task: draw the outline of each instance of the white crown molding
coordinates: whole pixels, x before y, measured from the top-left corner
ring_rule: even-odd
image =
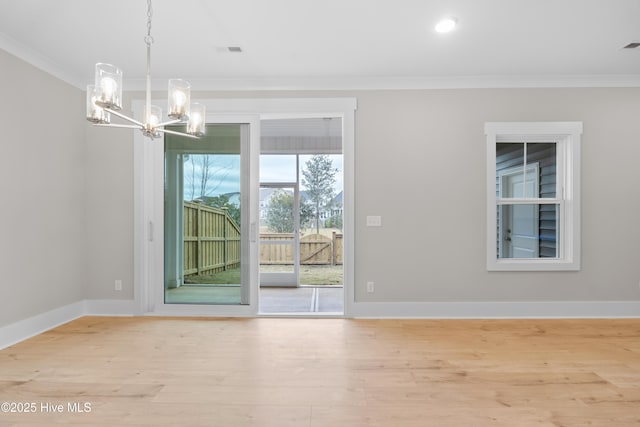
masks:
[[[193,91],[268,91],[284,90],[288,91],[299,90],[400,90],[453,89],[529,88],[577,88],[640,87],[640,75],[604,75],[520,76],[494,75],[492,76],[436,76],[414,77],[346,77],[324,78],[283,78],[189,79]],[[145,91],[145,81],[141,79],[132,79],[124,81],[124,87],[129,91]],[[166,90],[166,80],[159,79],[152,82],[153,90]]]
[[[247,91],[308,90],[394,90],[516,88],[576,88],[599,87],[640,87],[640,75],[632,74],[624,75],[527,75],[439,76],[409,76],[371,77],[361,76],[331,77],[261,78],[198,79],[188,78],[194,91]],[[45,55],[18,42],[0,31],[0,48],[28,63],[77,88],[85,90],[87,82],[53,62]],[[145,91],[145,79],[125,79],[124,84],[125,91]],[[152,83],[153,90],[166,90],[166,79],[157,78]]]
[[[54,63],[49,58],[37,51],[29,48],[23,45],[1,32],[0,33],[0,48],[35,67],[71,85],[86,91],[86,83],[81,82],[77,77],[67,72],[61,67]]]

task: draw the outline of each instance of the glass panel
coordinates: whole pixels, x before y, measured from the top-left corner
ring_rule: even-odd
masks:
[[[537,171],[535,175],[527,178],[527,190],[533,190],[533,194],[528,191],[527,197],[551,198],[556,198],[556,184],[557,180],[556,175],[556,165],[557,161],[556,156],[556,143],[526,143],[527,166],[529,171],[534,169]]]
[[[264,154],[260,156],[260,182],[265,183],[294,183],[297,181],[296,172],[296,155],[266,155]]]
[[[336,171],[333,175],[333,192],[334,196],[338,196],[339,200],[335,200],[341,206],[342,202],[341,197],[344,186],[343,181],[343,154],[326,154],[328,155],[321,155],[330,161],[330,170]],[[312,163],[312,158],[320,156],[316,155],[300,155],[299,166],[299,172],[301,180],[308,181],[305,177],[305,171],[309,170]],[[303,183],[301,190],[303,191],[308,190],[307,186]]]
[[[497,206],[497,258],[559,258],[558,229],[560,204],[506,204]]]
[[[341,128],[342,121],[338,118],[306,119],[262,120],[260,180],[264,188],[260,191],[263,211],[261,215],[261,274],[260,311],[265,313],[302,312],[342,312],[344,299],[342,263],[343,167]],[[295,190],[298,197],[298,205],[293,215],[299,220],[299,227],[294,227],[294,247],[284,249],[282,241],[277,249],[274,240],[267,240],[267,232],[283,231],[290,232],[290,218],[280,214],[280,222],[271,221],[270,225],[266,225],[267,198],[274,190],[274,186],[280,186],[279,190]],[[293,251],[292,267],[281,262],[291,260],[288,250]],[[284,205],[287,197],[283,197],[280,204]],[[272,214],[282,210],[271,209]]]
[[[262,187],[260,191],[260,209],[261,231],[272,234],[280,234],[287,233],[292,235],[295,229],[294,220],[294,190],[289,188],[284,188]]]
[[[261,234],[260,255],[261,262],[260,267],[261,273],[294,273],[294,255],[293,234],[279,236],[287,239],[285,243],[278,242],[276,243],[269,243],[269,239],[279,237],[274,234],[265,233]]]
[[[524,197],[524,188],[523,169],[525,158],[525,143],[496,143],[496,194],[497,198],[513,198]]]
[[[261,272],[293,272],[294,254],[293,233],[283,234],[261,233],[260,257],[261,263]]]
[[[343,154],[325,154],[323,155],[301,155],[299,165],[300,169],[299,173],[302,181],[300,215],[301,231],[300,250],[301,256],[300,283],[304,285],[325,286],[343,286],[342,256],[343,226]]]
[[[205,138],[197,140],[171,135],[165,136],[165,303],[198,304],[241,304],[241,286],[243,282],[241,271],[241,164],[240,160],[241,144],[241,125],[208,125]]]
[[[557,167],[556,143],[496,143],[496,194],[498,198],[506,199],[511,198],[556,198]]]
[[[296,228],[294,215],[295,195],[294,188],[286,187],[262,187],[260,193],[260,273],[295,273],[295,266],[296,256],[295,251],[296,237],[294,233]]]

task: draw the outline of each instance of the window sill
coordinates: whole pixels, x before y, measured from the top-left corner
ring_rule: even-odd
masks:
[[[493,259],[487,261],[487,270],[490,271],[569,271],[580,271],[580,263],[573,261],[567,261],[556,259],[499,259],[501,260]]]

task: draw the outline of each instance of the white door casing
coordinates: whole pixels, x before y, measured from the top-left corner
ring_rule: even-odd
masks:
[[[259,260],[258,232],[259,228],[259,185],[260,119],[311,117],[343,117],[344,191],[344,264],[345,316],[349,315],[355,301],[353,264],[354,260],[354,166],[355,116],[356,98],[307,98],[265,99],[210,99],[198,101],[207,107],[207,123],[245,123],[249,125],[250,139],[250,155],[247,159],[251,176],[251,185],[249,191],[250,230],[249,243],[246,255],[250,263],[248,305],[202,305],[160,304],[157,293],[163,291],[164,276],[163,211],[164,187],[164,149],[161,140],[150,140],[138,132],[134,134],[134,299],[139,314],[155,315],[218,316],[256,316],[258,312]],[[144,104],[143,99],[132,102],[133,116],[141,117]],[[164,101],[156,99],[153,103],[162,105]]]

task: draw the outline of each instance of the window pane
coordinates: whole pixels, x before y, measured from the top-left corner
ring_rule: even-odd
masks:
[[[498,198],[556,198],[557,168],[556,143],[496,143],[496,194]],[[525,169],[525,156],[526,158],[526,172]]]
[[[558,258],[559,251],[558,238],[558,229],[560,206],[556,204],[506,204],[497,206],[497,258]]]
[[[527,167],[528,171],[536,170],[535,174],[529,172],[527,178],[527,197],[552,198],[556,198],[556,184],[557,180],[556,175],[556,143],[526,143]]]
[[[260,182],[265,183],[292,183],[297,181],[296,170],[296,155],[268,155],[262,154],[260,157]]]
[[[164,220],[165,273],[164,304],[244,304],[242,297],[242,286],[247,281],[243,277],[242,268],[241,205],[241,163],[242,125],[206,125],[206,136],[197,140],[166,134],[165,143],[165,189]]]
[[[523,177],[524,155],[524,143],[496,143],[496,196],[499,198],[509,198],[524,197],[524,182]]]

